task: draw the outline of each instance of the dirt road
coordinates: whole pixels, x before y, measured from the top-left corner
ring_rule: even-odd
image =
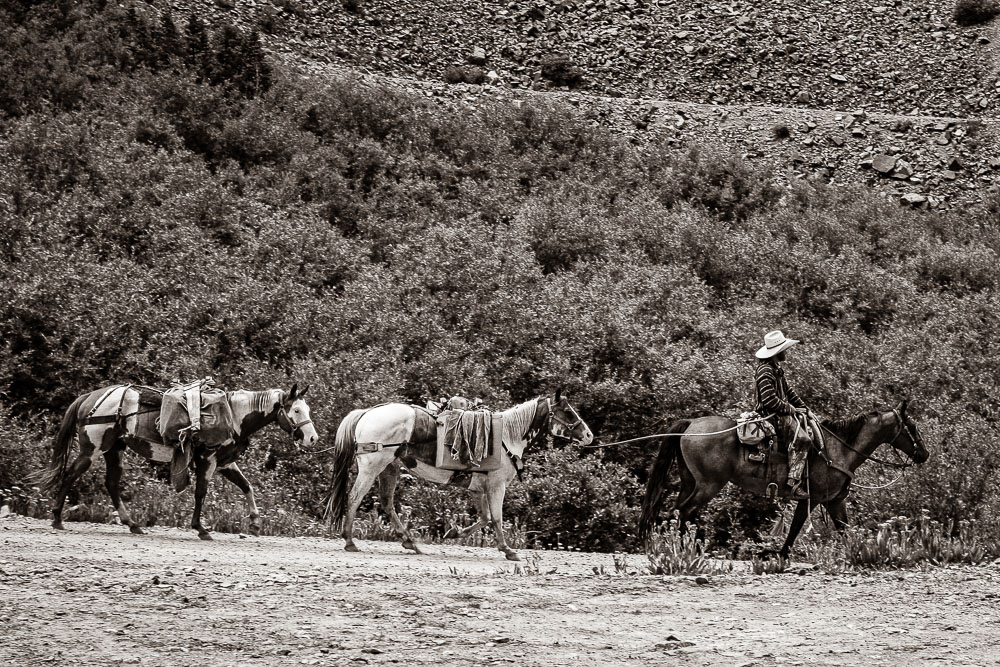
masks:
[[[610,555],[542,552],[537,574],[518,572],[496,551],[459,546],[428,545],[425,555],[410,555],[393,543],[363,542],[364,554],[345,553],[342,541],[307,538],[245,538],[220,533],[213,542],[200,542],[191,531],[155,528],[146,536],[133,536],[120,526],[68,523],[66,532],[52,531],[45,522],[18,517],[0,518],[0,665],[298,665],[302,664],[567,665],[627,664],[752,665],[1000,664],[1000,569],[996,566],[831,577],[814,571],[767,576],[731,573],[699,585],[692,577],[616,576]],[[634,570],[643,563],[633,555]],[[602,566],[611,574],[594,574]]]

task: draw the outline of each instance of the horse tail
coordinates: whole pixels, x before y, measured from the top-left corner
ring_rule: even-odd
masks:
[[[350,412],[341,422],[337,431],[334,448],[334,459],[330,493],[323,516],[332,524],[339,522],[343,517],[346,510],[349,473],[357,451],[356,428],[361,417],[366,413],[368,409],[358,409]]]
[[[669,481],[669,471],[678,454],[680,437],[690,425],[691,420],[677,420],[670,425],[665,436],[662,440],[657,456],[650,468],[646,491],[642,506],[638,529],[638,536],[643,543],[647,540],[658,517]]]
[[[78,397],[65,412],[58,432],[53,441],[52,452],[52,458],[48,469],[37,472],[34,476],[37,484],[46,492],[50,493],[56,491],[63,480],[68,461],[69,449],[75,435],[79,407],[87,398],[90,394],[85,394]]]

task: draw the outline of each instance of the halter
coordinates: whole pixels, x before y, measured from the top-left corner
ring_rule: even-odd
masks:
[[[284,404],[279,402],[279,406],[277,411],[277,415],[284,418],[285,422],[287,422],[289,427],[287,433],[294,435],[295,431],[306,425],[313,423],[311,419],[307,419],[297,422],[292,421]],[[279,421],[279,426],[281,426],[280,419]]]
[[[545,429],[551,437],[561,439],[570,442],[576,442],[579,440],[571,436],[553,433],[551,429],[551,422],[554,421],[564,427],[570,432],[583,423],[575,409],[567,402],[569,410],[576,419],[576,421],[572,422],[567,421],[556,415],[553,406],[551,398],[546,398],[546,402],[548,407],[548,412],[540,430]]]

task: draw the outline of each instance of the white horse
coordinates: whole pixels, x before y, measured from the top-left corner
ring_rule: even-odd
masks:
[[[333,522],[344,519],[343,532],[347,551],[358,551],[353,539],[353,523],[359,506],[375,480],[379,479],[381,504],[405,547],[420,553],[408,531],[395,512],[393,496],[398,482],[401,464],[417,477],[439,483],[467,488],[475,495],[480,522],[462,532],[472,531],[491,520],[496,535],[497,547],[510,560],[519,560],[518,555],[506,543],[503,528],[503,502],[506,488],[516,476],[526,447],[534,440],[550,436],[588,445],[594,439],[591,431],[565,397],[558,390],[553,397],[538,397],[502,412],[503,422],[502,446],[504,451],[499,469],[488,472],[446,470],[436,467],[436,421],[431,413],[420,407],[395,403],[351,411],[340,424],[336,437],[334,469],[331,494],[326,511]],[[348,498],[348,477],[356,457],[358,472]]]

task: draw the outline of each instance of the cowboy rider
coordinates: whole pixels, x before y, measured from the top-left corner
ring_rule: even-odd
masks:
[[[755,368],[755,383],[757,399],[756,411],[766,417],[776,417],[773,421],[780,439],[788,444],[789,459],[788,484],[791,488],[790,494],[793,499],[803,500],[809,497],[804,485],[803,473],[810,445],[815,442],[821,448],[822,444],[820,427],[802,399],[788,386],[784,371],[778,363],[785,361],[787,349],[800,341],[786,337],[778,330],[767,333],[764,337],[764,345],[754,354],[758,361]]]

